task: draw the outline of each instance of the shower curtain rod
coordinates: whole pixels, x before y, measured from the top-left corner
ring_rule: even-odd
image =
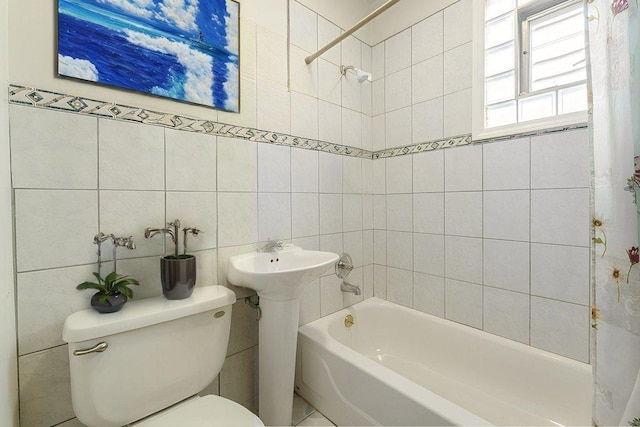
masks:
[[[305,63],[310,64],[316,59],[330,49],[336,45],[375,18],[400,1],[401,0],[389,0],[370,14],[357,23],[350,29],[346,31],[341,35],[326,45],[314,54],[309,56],[305,58]]]

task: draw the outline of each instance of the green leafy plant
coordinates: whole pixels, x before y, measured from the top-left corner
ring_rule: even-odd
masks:
[[[629,426],[636,427],[640,427],[640,418],[634,418],[633,420],[628,422]]]
[[[80,290],[91,289],[97,290],[100,295],[99,300],[101,302],[105,302],[109,296],[116,295],[117,293],[121,293],[129,298],[133,298],[134,292],[128,287],[132,285],[139,285],[139,281],[128,276],[118,275],[115,271],[103,278],[99,273],[94,272],[93,274],[96,278],[98,282],[92,282],[86,281],[76,286],[76,289]]]

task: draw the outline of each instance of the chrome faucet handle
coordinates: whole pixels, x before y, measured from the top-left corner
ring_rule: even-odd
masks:
[[[352,259],[348,253],[342,253],[339,258],[335,265],[335,273],[340,279],[344,279],[350,274],[354,267]]]

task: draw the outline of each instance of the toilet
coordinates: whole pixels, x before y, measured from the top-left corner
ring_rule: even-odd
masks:
[[[209,286],[195,289],[191,297],[183,300],[167,300],[163,296],[129,302],[118,313],[100,314],[91,309],[74,313],[66,319],[63,330],[63,338],[68,344],[73,409],[79,421],[90,427],[119,427],[125,425],[152,427],[213,427],[264,427],[259,418],[239,404],[215,395],[196,396],[213,381],[220,371],[225,359],[230,333],[232,305],[236,299],[233,291],[221,286]]]

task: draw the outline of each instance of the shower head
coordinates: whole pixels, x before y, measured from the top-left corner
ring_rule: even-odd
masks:
[[[359,83],[363,83],[366,81],[372,82],[372,78],[371,73],[362,70],[350,65],[346,66],[342,65],[340,68],[341,74],[342,75],[344,76],[348,70],[352,70],[356,75],[357,80]]]

